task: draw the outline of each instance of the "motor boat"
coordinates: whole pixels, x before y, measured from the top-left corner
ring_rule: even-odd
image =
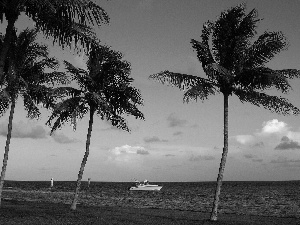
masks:
[[[134,191],[159,191],[162,187],[162,186],[151,184],[148,183],[150,182],[146,180],[142,182],[140,182],[136,180],[135,182],[135,186],[129,188],[129,190]]]

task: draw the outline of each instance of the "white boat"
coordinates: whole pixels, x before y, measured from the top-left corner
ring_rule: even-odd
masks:
[[[129,188],[129,190],[134,191],[159,191],[162,187],[162,186],[151,184],[146,180],[143,182],[135,181],[136,185],[132,187]]]

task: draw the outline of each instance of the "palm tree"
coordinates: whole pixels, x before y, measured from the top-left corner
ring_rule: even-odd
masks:
[[[70,121],[74,129],[76,129],[76,118],[82,118],[85,114],[89,113],[89,123],[86,142],[86,150],[79,170],[75,194],[71,209],[75,211],[79,192],[84,169],[89,154],[89,150],[94,114],[98,114],[102,120],[106,120],[111,121],[112,125],[125,130],[129,131],[125,120],[121,115],[126,114],[132,115],[137,118],[144,119],[143,114],[138,110],[137,105],[142,105],[142,99],[139,91],[130,85],[133,79],[129,77],[131,69],[130,64],[126,61],[122,60],[122,54],[118,52],[111,50],[107,47],[102,46],[101,48],[93,49],[89,54],[89,58],[87,62],[87,71],[80,68],[76,68],[71,64],[65,61],[67,71],[78,84],[81,89],[76,89],[71,87],[61,88],[57,88],[57,93],[66,93],[64,100],[56,105],[52,114],[47,123],[52,127],[51,133],[60,127],[65,122]],[[53,126],[50,123],[55,119]]]
[[[37,105],[41,104],[48,108],[54,105],[55,101],[55,96],[53,96],[51,87],[49,87],[49,84],[60,83],[64,84],[68,82],[65,75],[59,72],[51,72],[45,73],[44,69],[56,69],[58,66],[58,61],[48,56],[48,51],[47,46],[36,43],[37,30],[33,29],[33,30],[26,29],[20,33],[18,37],[16,35],[13,39],[8,56],[5,61],[4,74],[4,82],[0,92],[0,114],[2,115],[7,111],[10,105],[10,109],[7,138],[0,181],[0,206],[1,204],[1,197],[5,176],[12,131],[12,124],[15,107],[17,99],[21,96],[23,99],[25,109],[29,118],[38,118],[41,114]],[[0,47],[3,47],[3,37],[0,42]]]
[[[3,46],[0,52],[0,85],[3,81],[3,71],[5,59],[9,50],[14,33],[14,26],[21,13],[23,13],[34,21],[36,27],[43,32],[46,37],[50,36],[54,38],[54,41],[64,48],[66,46],[70,46],[74,43],[76,47],[80,42],[84,48],[88,48],[90,44],[95,41],[94,34],[91,29],[87,24],[90,24],[99,26],[104,22],[108,22],[109,20],[108,16],[105,11],[91,0],[31,0],[0,0],[0,20],[2,23],[5,16],[7,23],[6,32]]]
[[[287,47],[287,43],[284,35],[280,32],[266,32],[259,36],[257,40],[253,41],[254,36],[256,35],[257,20],[257,12],[254,8],[249,14],[245,14],[245,5],[239,5],[221,13],[223,14],[214,22],[209,21],[204,24],[200,41],[192,39],[191,43],[197,54],[197,56],[207,77],[203,78],[193,75],[181,74],[167,71],[163,71],[157,74],[151,75],[150,78],[157,80],[164,84],[170,84],[182,90],[187,90],[184,94],[184,101],[187,102],[199,99],[205,101],[209,96],[221,93],[224,97],[224,146],[217,181],[217,185],[210,220],[217,220],[217,211],[224,170],[228,151],[228,97],[234,94],[239,98],[241,102],[248,102],[257,106],[261,106],[274,112],[280,113],[284,115],[292,113],[299,114],[300,110],[294,106],[286,99],[281,97],[269,95],[262,91],[273,87],[286,94],[291,88],[288,82],[287,78],[299,77],[300,71],[291,69],[281,70],[273,70],[267,67],[266,63],[272,59],[275,55]]]

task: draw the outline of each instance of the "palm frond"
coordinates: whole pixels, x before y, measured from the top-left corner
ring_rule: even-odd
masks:
[[[228,70],[224,67],[216,63],[212,63],[212,64],[207,65],[206,73],[208,77],[214,81],[215,81],[219,84],[223,84],[224,82],[227,84],[232,83],[232,82],[234,78],[233,74]]]
[[[72,87],[66,86],[67,87],[62,87],[52,88],[52,94],[50,94],[56,97],[56,98],[60,98],[62,99],[68,97],[72,97],[79,96],[84,93],[82,91]]]
[[[110,103],[107,101],[106,96],[102,93],[90,92],[92,93],[88,93],[84,96],[86,96],[86,100],[89,101],[89,104],[92,105],[100,111],[110,111],[111,109]]]
[[[134,116],[135,118],[144,119],[142,112],[138,110],[137,106],[143,104],[143,101],[140,93],[139,90],[133,87],[129,86],[126,86],[122,88],[111,88],[109,92],[105,92],[106,98],[107,98],[107,102],[109,102],[109,107],[106,108],[110,113],[119,115],[126,114]]]
[[[130,64],[126,61],[122,59],[122,54],[112,50],[106,46],[98,46],[89,51],[89,58],[87,62],[88,71],[76,67],[65,61],[65,64],[67,71],[80,86],[79,90],[71,88],[64,88],[54,89],[54,94],[62,96],[67,99],[62,101],[61,105],[58,104],[49,120],[48,125],[51,125],[51,120],[57,119],[53,126],[52,131],[58,128],[66,121],[70,121],[74,129],[76,125],[76,118],[84,115],[87,110],[91,110],[96,111],[99,116],[103,119],[111,121],[112,125],[125,130],[129,131],[125,120],[122,116],[125,114],[132,115],[138,118],[144,118],[142,113],[138,110],[137,105],[142,104],[142,100],[138,90],[130,86],[133,79],[129,77],[130,73]],[[81,98],[81,100],[76,102],[71,99]],[[67,109],[68,105],[72,105],[72,106],[68,111]]]
[[[60,128],[64,123],[70,122],[74,129],[74,116],[77,118],[81,119],[88,111],[88,109],[85,102],[84,102],[82,97],[73,97],[65,100],[56,104],[53,111],[52,115],[51,115],[46,123],[48,126],[52,127],[51,132],[51,134],[56,130]],[[53,119],[55,121],[52,126]]]
[[[0,116],[3,116],[5,114],[9,107],[11,99],[11,95],[9,93],[6,89],[2,89],[1,91],[0,89]]]
[[[265,33],[259,36],[259,37],[248,50],[246,55],[247,57],[243,65],[244,67],[249,68],[258,67],[263,66],[268,62],[277,54],[283,50],[287,49],[288,44],[286,39],[283,33],[281,32],[265,32]]]
[[[23,95],[27,95],[36,105],[41,105],[47,109],[49,109],[53,108],[57,101],[57,96],[53,94],[53,89],[50,87],[45,86],[47,85],[35,84],[29,84],[28,87],[20,91]]]
[[[294,69],[285,69],[281,70],[273,70],[277,73],[281,74],[285,77],[289,79],[298,78],[300,78],[300,70]]]
[[[210,83],[211,85],[215,85],[214,83],[206,79],[191,75],[177,73],[171,72],[166,70],[156,74],[150,75],[150,79],[156,80],[163,84],[174,86],[180,89],[181,90],[185,90],[197,85],[205,83]]]
[[[114,126],[120,129],[130,132],[130,130],[125,119],[120,115],[116,114],[107,114],[103,113],[101,116],[103,120],[105,118],[107,120],[111,122],[112,126]]]
[[[79,40],[84,47],[89,47],[90,43],[93,43],[95,39],[93,37],[94,35],[88,27],[89,24],[99,26],[110,21],[106,12],[97,4],[90,0],[44,0],[42,1],[34,0],[23,2],[25,13],[36,22],[36,27],[42,31],[47,37],[52,36],[55,42],[57,42],[63,47],[67,46],[71,47],[71,43],[75,42],[76,48]]]
[[[72,80],[74,80],[77,82],[81,89],[87,89],[88,86],[92,86],[91,85],[93,82],[89,75],[88,77],[88,72],[83,69],[75,67],[75,66],[70,63],[66,61],[64,61],[65,66],[67,71],[70,75],[72,78]]]
[[[81,24],[85,24],[90,23],[94,26],[96,25],[100,26],[101,24],[106,23],[110,20],[107,14],[104,10],[104,9],[90,0],[63,0],[65,1],[58,0],[54,0],[56,1],[51,1],[54,6],[56,10],[56,15],[67,20],[74,20],[72,21],[78,20]]]
[[[287,93],[291,88],[291,87],[286,78],[285,74],[280,73],[278,70],[273,70],[269,68],[263,67],[255,67],[257,68],[249,69],[245,69],[239,74],[235,77],[235,83],[242,86],[243,88],[252,90],[256,90],[260,89],[261,90],[269,88],[274,87],[284,93]]]
[[[183,100],[188,103],[191,100],[195,100],[196,102],[198,98],[199,99],[202,101],[207,100],[210,95],[214,95],[220,91],[216,90],[214,86],[209,83],[204,83],[192,87],[184,93],[184,97]]]
[[[44,73],[45,69],[56,69],[58,65],[58,61],[54,58],[50,58],[48,48],[35,42],[37,37],[37,29],[28,30],[30,29],[25,29],[17,36],[15,38],[11,44],[10,51],[6,60],[5,81],[6,90],[13,99],[17,100],[18,95],[22,95],[25,109],[29,118],[35,118],[39,117],[40,113],[38,106],[40,104],[47,108],[52,107],[56,101],[54,96],[51,95],[52,91],[47,85],[51,82],[53,84],[59,82],[65,82],[66,80],[63,73],[57,72]]]
[[[68,76],[63,72],[53,71],[54,72],[44,73],[43,76],[43,83],[52,84],[52,85],[59,84],[65,85],[70,84],[70,80]]]
[[[202,42],[200,42],[194,39],[191,40],[192,47],[194,48],[197,53],[197,56],[202,65],[202,66],[205,72],[205,70],[207,65],[215,62],[210,50],[209,46],[209,42],[208,42],[211,31],[210,23],[206,23],[208,24],[204,24],[201,37],[202,37]]]
[[[64,49],[65,47],[74,48],[79,51],[83,51],[87,53],[91,48],[91,46],[99,45],[99,41],[98,41],[94,32],[89,26],[79,23],[66,21],[62,21],[54,15],[51,19],[49,15],[45,15],[45,18],[38,18],[42,21],[36,21],[36,25],[39,30],[43,31],[46,38],[53,38],[53,43],[57,43]],[[46,22],[48,19],[52,23]]]
[[[215,21],[213,28],[212,38],[213,54],[217,63],[231,70],[233,68],[232,55],[233,51],[236,46],[236,42],[237,30],[239,27],[239,25],[245,16],[245,6],[242,4],[222,12],[220,17]]]
[[[267,94],[254,91],[245,91],[240,89],[236,89],[234,92],[239,98],[241,102],[248,102],[254,105],[258,106],[262,106],[266,109],[271,110],[269,111],[274,112],[285,115],[291,114],[298,115],[300,114],[300,109],[299,109],[292,104],[286,99],[281,97],[267,95]]]
[[[257,22],[261,21],[259,20],[262,20],[257,18],[258,14],[256,9],[252,9],[248,14],[243,17],[237,27],[236,34],[238,35],[239,39],[240,40],[244,40],[246,45],[250,42],[246,41],[253,37],[257,34],[256,30],[257,26]]]
[[[29,94],[25,93],[23,93],[23,97],[24,107],[27,112],[27,117],[31,118],[29,119],[34,119],[39,117],[41,113],[34,100]]]

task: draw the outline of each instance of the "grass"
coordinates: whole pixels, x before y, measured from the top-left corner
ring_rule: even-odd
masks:
[[[76,211],[72,211],[68,208],[71,206],[62,203],[58,203],[31,201],[19,201],[11,199],[9,200],[3,200],[0,209],[0,225],[11,224],[20,224],[24,225],[28,224],[32,225],[39,224],[37,225],[49,224],[53,225],[64,224],[132,224],[156,224],[175,224],[222,225],[272,225],[287,224],[292,225],[300,224],[300,218],[282,218],[272,217],[252,216],[229,214],[219,214],[219,219],[215,222],[208,221],[210,214],[206,213],[187,211],[173,210],[157,209],[114,207],[102,207],[79,205]]]

